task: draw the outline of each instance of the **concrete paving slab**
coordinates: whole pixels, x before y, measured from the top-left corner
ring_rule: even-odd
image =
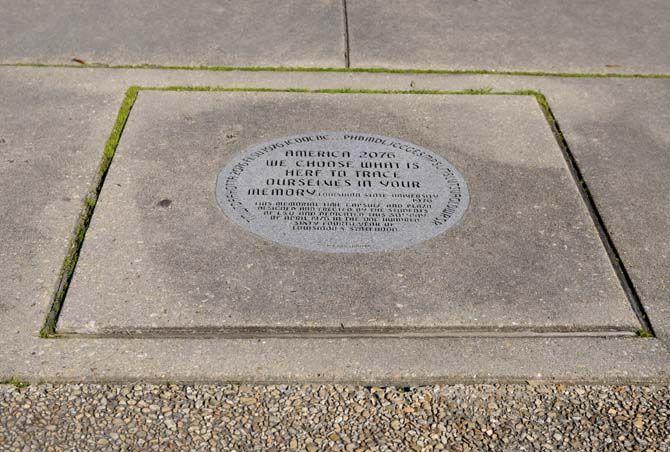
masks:
[[[117,90],[100,87],[93,89],[86,84],[64,79],[45,84],[43,80],[11,76],[4,70],[0,74],[1,95],[0,108],[0,187],[0,229],[2,233],[2,245],[0,249],[0,278],[4,292],[0,299],[0,316],[5,330],[14,332],[15,327],[31,333],[38,331],[51,299],[56,281],[84,195],[100,158],[100,144],[109,135],[109,125],[115,116],[122,97]]]
[[[294,66],[343,67],[345,62],[342,1],[338,0],[275,2],[270,0],[236,1],[203,1],[187,5],[175,0],[141,4],[127,0],[80,2],[71,0],[20,2],[2,0],[0,6],[0,63],[40,63],[77,64],[74,59],[89,63],[120,65],[133,64],[235,66]]]
[[[59,323],[59,332],[91,334],[203,334],[282,329],[299,332],[350,332],[427,328],[521,331],[635,331],[640,327],[613,271],[553,135],[533,96],[492,96],[222,92],[165,92],[143,91],[133,109],[88,232]],[[213,190],[219,171],[247,147],[309,130],[353,130],[410,140],[447,158],[465,176],[472,199],[464,218],[455,228],[404,250],[341,255],[280,245],[256,236],[228,219],[218,206]]]
[[[352,67],[428,68],[435,69],[516,71],[650,73],[670,73],[670,55],[666,43],[670,41],[670,4],[663,0],[646,1],[642,4],[621,0],[604,3],[597,0],[575,2],[537,1],[530,3],[522,1],[420,0],[410,4],[400,0],[348,0],[347,5]]]
[[[666,100],[670,95],[670,81],[655,83],[648,81],[625,82],[616,80],[600,83],[591,80],[581,82],[578,89],[567,89],[552,96],[566,138],[590,187],[608,230],[617,247],[657,335],[665,341],[670,341],[670,227],[670,118]]]
[[[390,383],[543,381],[629,383],[670,383],[670,354],[658,339],[582,337],[506,337],[338,339],[90,339],[41,339],[37,336],[79,208],[54,210],[48,216],[42,208],[58,195],[40,181],[64,170],[73,186],[60,186],[72,199],[82,200],[124,94],[129,85],[163,86],[186,85],[289,88],[420,89],[457,90],[490,87],[496,90],[535,89],[545,93],[579,162],[658,335],[667,341],[670,318],[667,314],[668,286],[661,283],[670,272],[667,247],[667,230],[657,201],[667,190],[666,180],[654,178],[653,185],[618,172],[621,178],[594,179],[603,168],[612,172],[620,165],[643,165],[623,158],[631,153],[627,135],[638,130],[660,138],[664,129],[662,101],[670,80],[575,79],[528,77],[305,73],[181,71],[27,68],[0,68],[3,117],[7,119],[0,135],[12,137],[10,152],[30,160],[26,171],[7,170],[2,177],[12,196],[2,198],[2,231],[14,231],[5,236],[0,251],[14,250],[3,255],[0,277],[4,287],[0,320],[0,381],[14,377],[27,381],[211,381],[279,382],[296,381]],[[660,172],[668,159],[647,141],[639,140],[645,144],[635,149],[649,160],[642,174]],[[619,117],[597,143],[590,140],[590,128],[572,131],[581,122],[607,122],[608,117]],[[619,208],[622,200],[640,206],[634,218]],[[33,157],[38,151],[50,167],[41,168]],[[14,228],[10,216],[22,219],[23,228]],[[33,234],[29,226],[54,233]],[[600,158],[612,149],[612,158]]]

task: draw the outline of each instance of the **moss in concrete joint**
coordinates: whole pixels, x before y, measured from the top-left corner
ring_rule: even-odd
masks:
[[[405,74],[465,75],[486,75],[509,76],[580,78],[653,78],[661,79],[670,78],[670,74],[658,73],[628,73],[596,72],[558,72],[536,71],[503,70],[469,69],[409,69],[374,67],[365,68],[331,67],[265,66],[237,66],[175,65],[143,64],[133,64],[113,65],[93,63],[77,64],[16,63],[1,63],[0,67],[36,67],[59,68],[94,69],[141,69],[164,70],[180,70],[230,72],[236,71],[247,72],[321,72],[364,73]]]
[[[133,105],[139,91],[139,87],[133,86],[128,89],[121,106],[111,133],[105,145],[102,158],[92,188],[85,197],[81,211],[62,266],[57,287],[42,327],[39,332],[39,336],[43,338],[53,337],[56,333],[56,324],[76,266],[87,229],[90,223],[105,177],[110,166],[124,128]]]
[[[30,383],[25,381],[20,380],[13,377],[8,380],[0,381],[0,384],[4,384],[11,385],[19,389],[21,389],[26,388],[30,386]]]

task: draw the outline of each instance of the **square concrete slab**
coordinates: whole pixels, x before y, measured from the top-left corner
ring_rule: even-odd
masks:
[[[523,1],[421,0],[410,3],[400,0],[348,0],[347,5],[352,67],[430,68],[434,69],[520,71],[662,73],[670,72],[670,52],[666,43],[670,41],[670,2],[663,0],[646,1],[643,5],[625,0],[603,2],[596,0],[573,2],[557,2],[553,0]]]
[[[438,331],[633,332],[639,328],[551,130],[533,96],[354,94],[142,91],[135,103],[99,200],[59,322],[61,333],[119,334],[203,334],[288,332],[377,333],[400,331],[427,333]],[[247,149],[279,138],[330,130],[381,135],[412,143],[451,163],[467,184],[470,200],[462,219],[451,228],[398,249],[345,253],[306,249],[269,238],[245,227],[217,204],[216,181],[222,169],[245,157]]]
[[[304,0],[277,2],[269,0],[221,1],[206,0],[188,4],[173,0],[150,3],[139,3],[128,0],[97,1],[83,2],[67,0],[23,2],[0,0],[0,63],[43,63],[76,64],[73,59],[90,63],[118,65],[129,64],[235,66],[295,66],[342,67],[345,63],[345,50],[343,8],[341,0]]]

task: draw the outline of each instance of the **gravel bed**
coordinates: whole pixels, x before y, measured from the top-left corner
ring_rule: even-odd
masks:
[[[234,385],[151,385],[43,384],[22,388],[0,384],[0,450],[72,450],[185,450],[330,450],[530,450],[670,450],[670,387],[545,385],[457,385],[408,388],[389,387],[385,388],[336,385],[296,385],[256,386]]]

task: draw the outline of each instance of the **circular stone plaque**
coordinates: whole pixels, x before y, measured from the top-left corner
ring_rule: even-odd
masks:
[[[420,243],[449,229],[463,216],[469,201],[467,185],[459,172],[444,158],[426,149],[395,138],[362,133],[338,132],[317,132],[278,139],[252,147],[239,155],[221,170],[217,179],[216,194],[219,205],[231,220],[257,235],[280,244],[324,252],[369,252],[401,249]]]

